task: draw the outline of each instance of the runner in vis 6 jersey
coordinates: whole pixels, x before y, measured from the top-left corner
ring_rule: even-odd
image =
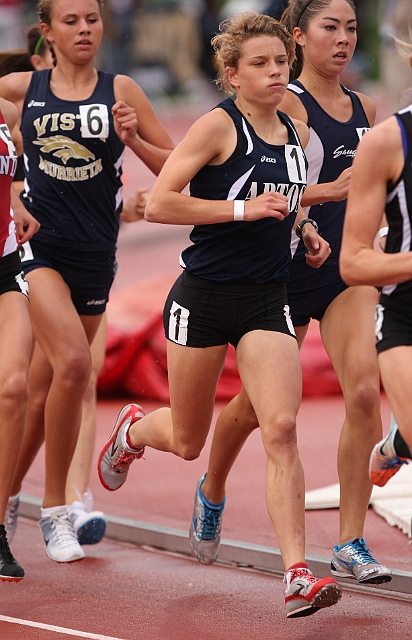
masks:
[[[198,120],[168,159],[149,196],[146,217],[151,221],[176,224],[195,224],[191,236],[192,244],[181,253],[183,272],[171,289],[164,310],[164,323],[168,349],[168,367],[171,409],[164,407],[145,416],[138,405],[127,405],[121,412],[114,429],[99,458],[99,476],[106,489],[117,490],[125,481],[130,463],[143,455],[145,446],[173,453],[189,461],[199,456],[211,425],[217,381],[223,366],[228,343],[235,345],[240,376],[258,412],[267,459],[267,503],[285,565],[285,603],[288,617],[307,615],[337,602],[341,594],[339,585],[331,578],[315,579],[305,562],[304,515],[304,479],[296,442],[296,417],[301,397],[301,374],[297,344],[290,320],[286,292],[290,254],[290,236],[297,217],[305,218],[298,206],[306,185],[306,165],[299,137],[306,143],[308,128],[276,110],[287,88],[289,65],[294,59],[294,42],[287,30],[271,17],[249,12],[228,20],[213,40],[223,88],[231,96]],[[302,231],[310,262],[318,267],[329,254],[329,245],[319,238],[313,224],[304,224]],[[180,193],[190,181],[190,196]]]
[[[44,413],[44,428],[46,448],[46,481],[40,526],[44,535],[48,557],[58,562],[69,562],[84,558],[84,553],[68,517],[65,494],[67,477],[80,426],[82,399],[90,378],[91,367],[90,344],[95,336],[105,309],[114,274],[115,253],[122,199],[122,161],[126,143],[154,173],[158,173],[174,145],[157,118],[145,94],[129,77],[96,72],[94,61],[102,36],[101,3],[96,0],[43,0],[39,5],[39,15],[42,32],[52,49],[55,66],[50,70],[11,74],[0,79],[0,93],[20,108],[26,172],[23,200],[26,207],[41,224],[39,235],[24,247],[23,267],[30,285],[31,298],[30,311],[34,336],[50,363],[53,373]],[[32,446],[35,455],[38,445],[36,440]]]
[[[19,242],[28,240],[39,228],[39,224],[22,206],[16,194],[12,189],[12,201],[16,217],[16,225],[11,206],[11,187],[17,164],[17,154],[11,135],[18,118],[18,112],[14,105],[0,97],[0,560],[0,581],[20,581],[24,576],[24,571],[14,558],[9,548],[5,526],[5,515],[8,497],[12,484],[23,437],[28,391],[28,373],[30,356],[32,345],[32,334],[28,309],[28,284],[23,275],[18,250]]]
[[[396,421],[388,435],[374,447],[370,461],[370,476],[373,483],[382,487],[405,464],[412,458],[412,408],[410,394],[412,379],[412,362],[411,358],[412,330],[411,308],[412,300],[412,241],[411,237],[412,215],[412,104],[380,124],[363,139],[353,167],[353,176],[349,192],[341,255],[341,269],[343,278],[351,285],[367,284],[382,287],[382,293],[376,309],[375,327],[378,355],[383,384]],[[374,250],[374,241],[384,211],[389,227],[384,254]],[[412,68],[412,45],[398,41],[400,50]]]
[[[349,63],[356,45],[356,16],[352,0],[291,0],[282,20],[297,42],[297,60],[292,71],[293,79],[280,106],[289,116],[304,121],[310,128],[310,139],[305,151],[308,161],[308,187],[302,199],[307,215],[316,221],[322,234],[330,243],[332,251],[330,258],[316,271],[306,265],[305,250],[298,233],[292,239],[293,258],[287,289],[291,315],[299,346],[303,343],[311,318],[319,320],[322,340],[336,372],[344,396],[346,415],[339,443],[338,466],[340,485],[340,543],[333,548],[331,570],[333,575],[376,584],[392,580],[390,570],[372,557],[362,534],[372,488],[368,474],[369,454],[381,436],[380,395],[378,363],[375,350],[372,311],[376,305],[377,293],[373,287],[347,287],[339,275],[339,255],[347,193],[351,172],[351,164],[361,137],[374,121],[375,108],[369,97],[346,90],[340,83],[340,75]],[[259,424],[256,408],[243,387],[240,392],[219,415],[214,434],[207,473],[202,484],[202,492],[210,504],[221,504],[224,500],[226,479],[237,456],[248,436]],[[218,556],[223,506],[205,534],[192,525],[191,540],[195,555],[203,562],[211,562]]]

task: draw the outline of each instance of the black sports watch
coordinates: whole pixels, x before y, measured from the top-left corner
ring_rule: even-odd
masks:
[[[298,237],[298,238],[302,239],[302,229],[305,224],[310,223],[314,228],[317,233],[318,229],[318,226],[315,220],[314,220],[310,218],[305,218],[307,219],[303,219],[297,226],[296,225],[295,232]]]

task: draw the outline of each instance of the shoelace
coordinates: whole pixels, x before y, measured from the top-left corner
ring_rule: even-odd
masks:
[[[59,514],[53,514],[51,517],[52,526],[54,530],[55,536],[57,540],[60,547],[68,546],[78,541],[71,524],[68,518],[66,513],[61,513]]]
[[[359,539],[357,543],[350,545],[350,548],[355,552],[351,553],[353,559],[354,559],[361,564],[376,563],[377,565],[377,562],[372,556],[369,548],[368,548],[364,539]]]
[[[203,514],[198,520],[199,525],[198,530],[201,539],[206,540],[214,540],[220,532],[222,516],[222,512],[217,510],[208,508],[203,505]]]
[[[128,451],[124,450],[122,452],[118,457],[113,463],[111,467],[113,470],[118,471],[119,469],[126,470],[133,460],[142,458],[144,453],[144,449],[143,449],[135,454]]]
[[[289,584],[293,582],[294,580],[298,578],[298,579],[302,578],[308,582],[311,583],[315,583],[317,582],[317,578],[308,570],[303,568],[299,569],[293,569],[292,571],[288,572],[290,576]],[[286,578],[287,573],[286,575],[285,573],[285,582],[287,581]]]
[[[407,460],[396,457],[389,460],[386,460],[382,463],[381,468],[382,470],[386,470],[402,466],[409,463],[409,461]]]
[[[4,562],[2,563],[12,564],[16,564],[16,561],[10,550],[8,542],[6,537],[3,533],[0,536],[0,559]]]

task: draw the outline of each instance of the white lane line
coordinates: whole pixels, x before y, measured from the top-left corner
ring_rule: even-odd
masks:
[[[52,631],[58,633],[75,636],[81,638],[87,638],[93,640],[125,640],[120,638],[98,634],[91,633],[60,627],[27,620],[0,615],[0,621],[12,623]]]

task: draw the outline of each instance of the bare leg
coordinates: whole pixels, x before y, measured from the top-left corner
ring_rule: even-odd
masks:
[[[341,434],[338,452],[338,468],[340,483],[340,545],[355,538],[362,538],[365,519],[372,489],[368,471],[370,455],[374,445],[382,436],[382,427],[380,411],[380,391],[378,361],[376,353],[374,331],[374,311],[377,301],[377,292],[373,287],[351,287],[340,294],[329,306],[321,322],[321,333],[324,344],[340,383],[345,403],[346,415]]]
[[[107,325],[106,314],[104,314],[96,335],[91,346],[92,371],[89,383],[83,398],[82,409],[82,417],[80,429],[76,447],[69,470],[66,488],[66,503],[69,505],[76,501],[80,500],[87,489],[89,484],[90,472],[93,460],[96,430],[96,394],[97,380],[104,361],[106,346]]]
[[[29,398],[23,442],[11,492],[13,496],[20,492],[22,483],[29,469],[44,441],[44,408],[52,378],[53,372],[47,359],[37,343],[35,343],[29,371]]]
[[[266,498],[269,514],[273,525],[285,568],[304,561],[305,555],[304,475],[298,452],[296,432],[296,417],[301,399],[301,368],[297,343],[293,337],[281,333],[266,331],[253,331],[243,336],[237,348],[237,359],[240,376],[255,410],[261,430],[263,442],[267,457],[266,484]]]
[[[202,485],[202,494],[212,503],[218,504],[222,502],[225,496],[225,487],[227,478],[234,463],[248,437],[259,425],[255,412],[243,386],[240,391],[219,414],[215,427],[209,458],[207,475]],[[308,329],[308,325],[295,328],[299,349],[302,344]]]
[[[89,381],[91,370],[91,361],[89,345],[94,336],[100,322],[101,316],[88,316],[81,319],[74,308],[68,288],[59,274],[53,270],[41,268],[30,272],[28,276],[31,290],[31,300],[30,311],[35,338],[44,352],[53,369],[53,376],[45,407],[46,477],[43,507],[50,507],[65,504],[65,494],[67,475],[76,444],[81,420],[81,406],[85,390]],[[53,313],[50,312],[50,299],[53,303]]]
[[[215,347],[197,348],[183,346],[167,341],[168,369],[171,409],[165,408],[158,409],[132,425],[129,430],[129,436],[132,443],[136,448],[147,446],[163,451],[171,452],[187,460],[192,460],[198,457],[205,443],[209,431],[213,413],[216,386],[223,367],[227,346],[225,345]]]
[[[384,388],[397,423],[399,432],[411,451],[412,451],[412,422],[411,399],[412,369],[411,365],[412,361],[412,346],[399,346],[385,351],[379,355],[379,361]]]
[[[28,394],[28,373],[32,342],[32,336],[28,310],[28,299],[19,292],[8,292],[0,296],[0,446],[0,523],[4,523],[4,517],[17,463],[23,436]]]

